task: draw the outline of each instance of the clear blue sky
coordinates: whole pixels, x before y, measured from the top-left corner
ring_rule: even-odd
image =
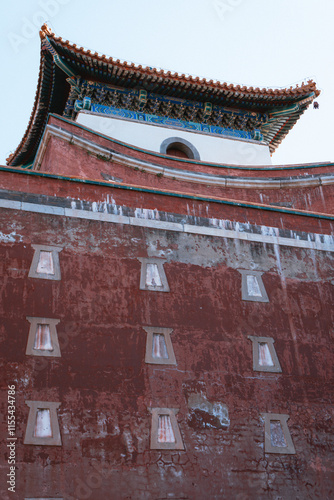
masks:
[[[334,32],[332,25],[334,16],[334,3],[329,0],[102,0],[16,0],[3,5],[0,19],[1,35],[1,125],[0,164],[5,164],[5,159],[18,145],[28,124],[33,105],[37,85],[40,55],[39,27],[45,21],[56,34],[86,48],[118,58],[137,63],[254,87],[286,87],[313,78],[322,92],[318,99],[320,110],[308,109],[273,156],[273,163],[280,164],[325,161],[334,161],[333,128],[330,118],[333,114]]]

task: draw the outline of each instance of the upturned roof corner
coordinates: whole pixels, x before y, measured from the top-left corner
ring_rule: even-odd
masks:
[[[249,87],[211,80],[150,67],[145,67],[103,55],[85,49],[56,36],[47,25],[43,24],[40,31],[41,45],[41,55],[39,75],[35,101],[27,129],[16,151],[7,158],[7,164],[13,166],[25,165],[34,159],[50,112],[75,119],[77,114],[68,112],[69,108],[74,110],[74,98],[80,94],[80,85],[85,89],[91,84],[102,84],[108,92],[121,90],[130,93],[137,92],[142,89],[153,96],[162,96],[165,101],[171,99],[193,103],[195,111],[192,115],[192,121],[211,120],[215,125],[232,126],[238,129],[251,131],[258,130],[258,134],[269,147],[272,154],[311,103],[320,93],[314,81],[310,80],[294,87],[276,89],[268,88]],[[205,114],[202,109],[209,103],[214,112],[210,116]],[[73,80],[79,83],[73,94]],[[177,105],[172,105],[172,112],[178,113]]]

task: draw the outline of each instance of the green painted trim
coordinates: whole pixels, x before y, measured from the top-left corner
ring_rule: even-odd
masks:
[[[182,162],[187,163],[224,168],[232,170],[261,171],[277,171],[296,170],[310,168],[318,168],[326,166],[334,166],[334,163],[329,162],[312,165],[311,166],[307,164],[298,166],[276,166],[260,167],[238,166],[233,166],[229,165],[212,163],[187,159],[178,158],[178,162]],[[53,117],[60,120],[75,126],[81,129],[94,134],[102,138],[128,148],[129,149],[160,158],[166,158],[166,155],[146,150],[140,148],[117,140],[88,128],[71,120],[55,114],[51,113],[50,112],[49,117]]]
[[[276,118],[280,116],[289,115],[299,110],[299,105],[297,104],[295,104],[288,107],[286,107],[282,109],[273,109],[273,110],[269,112],[269,118]]]
[[[267,211],[273,212],[284,213],[290,215],[294,215],[317,218],[317,219],[334,220],[334,216],[296,210],[285,208],[273,207],[221,199],[217,199],[208,197],[157,190],[158,189],[144,188],[121,184],[111,184],[107,182],[91,180],[46,173],[32,170],[19,171],[14,167],[10,167],[0,166],[0,171],[5,171],[23,175],[29,175],[46,178],[66,181],[84,184],[100,186],[123,190],[140,192],[172,197],[220,204]]]
[[[49,51],[53,57],[55,63],[58,67],[64,71],[64,73],[71,77],[77,76],[76,75],[66,63],[62,61],[57,52],[52,45],[47,35],[46,37],[45,37],[50,47],[47,47]]]
[[[20,167],[28,170],[31,170],[33,167],[34,163],[33,161],[31,162],[23,165]]]

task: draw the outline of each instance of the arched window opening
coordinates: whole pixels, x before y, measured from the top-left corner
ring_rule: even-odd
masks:
[[[189,159],[200,160],[200,155],[196,148],[188,141],[182,138],[176,137],[170,137],[172,138],[165,139],[162,143],[160,147],[160,152],[167,155],[176,157],[181,158]]]

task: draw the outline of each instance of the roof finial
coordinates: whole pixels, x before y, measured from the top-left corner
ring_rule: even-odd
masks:
[[[41,29],[39,33],[42,40],[43,39],[47,36],[45,35],[52,35],[52,31],[51,30],[45,22],[41,27]]]

